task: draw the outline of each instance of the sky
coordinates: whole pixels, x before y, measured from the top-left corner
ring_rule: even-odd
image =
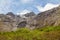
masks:
[[[32,11],[36,13],[42,12],[50,9],[56,7],[60,4],[60,0],[0,0],[0,14],[3,13],[5,14],[9,12],[13,12],[15,14],[24,14]]]

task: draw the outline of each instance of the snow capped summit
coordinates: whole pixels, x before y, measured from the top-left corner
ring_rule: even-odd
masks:
[[[31,12],[32,11],[26,9],[24,10],[19,13],[16,14],[19,15],[22,17],[26,17],[24,15]]]
[[[18,15],[22,15],[32,12],[26,9],[21,12],[16,14]]]

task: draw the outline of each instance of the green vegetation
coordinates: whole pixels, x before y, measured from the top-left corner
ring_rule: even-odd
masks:
[[[10,32],[0,32],[0,40],[60,40],[60,26],[56,26],[56,27],[51,26],[49,27],[50,26],[42,28],[31,30],[27,28],[23,28],[16,30],[18,31],[12,32],[14,31]]]

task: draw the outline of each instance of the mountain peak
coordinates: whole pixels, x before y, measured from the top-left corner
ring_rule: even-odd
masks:
[[[35,13],[33,12],[31,12],[26,14],[23,16],[28,17],[35,16]]]
[[[19,13],[16,14],[18,15],[23,15],[31,12],[32,11],[26,9],[24,10]]]
[[[13,12],[9,12],[5,15],[15,16]]]

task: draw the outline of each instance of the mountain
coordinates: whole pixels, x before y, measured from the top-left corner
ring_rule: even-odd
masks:
[[[25,17],[29,17],[37,15],[33,12],[28,13],[24,14]]]
[[[58,7],[57,7],[47,11],[39,13],[36,17],[35,19],[36,19],[38,26],[38,27],[51,26],[56,26],[60,25],[60,6]]]
[[[42,12],[36,15],[34,12],[23,13],[25,14],[21,16],[22,15],[15,15],[14,13],[10,12],[9,12],[6,14],[0,14],[0,31],[14,31],[18,28],[22,28],[26,27],[30,29],[41,28],[41,27],[50,26],[56,26],[60,25],[60,6],[56,7],[52,9],[48,10],[44,12]]]
[[[9,12],[5,15],[7,15],[11,17],[15,17],[14,13],[10,12]]]
[[[6,13],[8,14],[0,14],[0,31],[15,31],[17,28],[18,23],[20,20],[19,21],[20,17],[21,16],[15,15],[14,13],[10,12]]]
[[[19,15],[22,17],[26,17],[24,15],[31,12],[32,11],[26,9],[24,10],[19,13],[16,14]]]
[[[14,29],[15,31],[16,26],[15,21],[10,17],[6,15],[2,14],[0,14],[0,31],[10,31]]]

